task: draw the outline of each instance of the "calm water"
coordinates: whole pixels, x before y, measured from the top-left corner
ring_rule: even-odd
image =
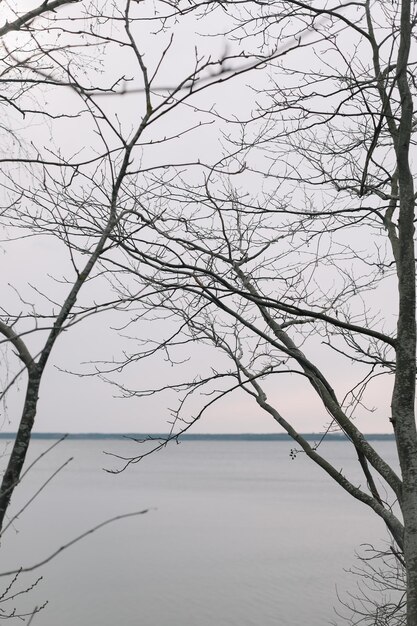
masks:
[[[17,605],[30,609],[48,599],[50,604],[31,622],[33,626],[278,626],[322,626],[335,619],[336,589],[341,593],[353,582],[343,570],[355,563],[354,550],[362,542],[376,542],[387,537],[384,527],[366,507],[352,499],[300,454],[294,462],[289,458],[290,442],[185,442],[171,447],[115,476],[101,470],[118,464],[101,451],[126,453],[137,444],[118,441],[67,441],[35,465],[14,501],[15,512],[65,459],[75,457],[9,529],[2,542],[2,571],[17,565],[31,566],[94,524],[121,513],[150,508],[148,514],[121,521],[104,528],[65,551],[41,570],[43,581]],[[340,469],[355,476],[355,463],[345,442],[330,442],[324,448]],[[395,458],[393,443],[380,441],[374,445],[390,460]],[[50,442],[34,441],[32,458],[49,446]],[[33,581],[39,572],[34,572],[20,583]]]

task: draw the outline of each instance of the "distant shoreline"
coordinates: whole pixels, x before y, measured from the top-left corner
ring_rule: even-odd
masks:
[[[179,436],[179,440],[184,441],[294,441],[285,433],[273,433],[255,434],[251,433],[233,434],[198,434],[186,433]],[[112,440],[133,439],[137,440],[156,439],[165,439],[169,436],[166,434],[122,433],[68,433],[65,437],[70,440]],[[47,432],[36,432],[32,434],[32,439],[49,440],[57,440],[65,436],[65,433]],[[394,435],[386,433],[380,434],[365,434],[367,441],[394,441]],[[329,433],[325,435],[326,441],[346,441],[347,437],[342,433]],[[301,435],[308,441],[318,441],[323,437],[323,433],[305,433]],[[11,432],[0,432],[0,439],[14,439],[16,434]]]

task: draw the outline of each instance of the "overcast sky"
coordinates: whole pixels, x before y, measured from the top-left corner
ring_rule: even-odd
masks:
[[[175,406],[177,394],[172,391],[145,398],[121,399],[116,388],[94,377],[75,375],[91,371],[84,364],[96,360],[117,358],[127,344],[111,327],[118,325],[113,315],[103,314],[90,318],[61,336],[42,383],[35,430],[66,432],[167,432],[171,418],[170,408]],[[68,287],[61,280],[70,276],[72,270],[67,253],[51,238],[42,237],[17,241],[3,246],[2,291],[6,307],[15,312],[30,308],[29,303],[42,307],[45,300],[40,292],[59,303],[65,297]],[[209,409],[191,431],[207,433],[248,432],[276,432],[280,430],[271,417],[260,410],[254,401],[242,392],[236,392]],[[297,429],[302,432],[319,432],[328,425],[328,418],[317,397],[305,382],[301,385],[299,378],[283,375],[268,384],[268,392],[286,418],[292,418]],[[216,350],[195,346],[183,350],[186,363],[176,368],[162,357],[149,360],[126,372],[127,384],[133,388],[145,388],[192,378],[202,368],[219,366]],[[200,134],[190,133],[178,143],[143,149],[142,162],[146,164],[162,161],[191,161],[203,157],[213,161],[220,153],[221,143],[211,126]],[[90,154],[95,146],[94,130],[84,118],[75,124],[60,123],[50,126],[39,124],[34,118],[28,122],[32,139],[46,147],[51,140],[69,154],[82,149],[83,156]],[[193,36],[196,31],[213,28],[214,21],[198,25],[190,18],[182,22],[177,30],[174,51],[167,58],[160,76],[160,85],[175,80],[181,73],[178,68],[192,67]],[[255,86],[259,76],[252,76],[249,81],[246,76],[214,90],[208,99],[198,96],[193,104],[207,108],[215,104],[226,114],[236,113],[245,114],[250,110],[249,86]],[[368,392],[367,403],[374,411],[358,410],[358,425],[366,432],[388,432],[390,381],[385,378],[372,383]],[[323,358],[323,372],[332,375],[332,384],[341,397],[355,380],[350,362],[339,358],[329,351]],[[161,122],[149,139],[180,131],[193,124],[199,115],[189,107],[182,107],[173,117]],[[124,128],[134,123],[138,112],[143,106],[143,94],[118,99],[117,112]],[[3,430],[16,429],[21,404],[23,385],[16,385],[9,397],[4,411]],[[154,65],[163,47],[164,41],[143,30],[141,40],[149,66]],[[117,76],[125,58],[105,58],[105,77]],[[211,48],[217,55],[225,49],[225,38],[200,40],[204,52]],[[3,382],[16,366],[10,350],[4,350]],[[373,295],[384,307],[388,299],[392,304],[392,294],[383,290]],[[68,91],[68,102],[54,101],[53,94],[46,95],[55,111],[62,105],[67,106],[73,96]],[[316,345],[310,346],[310,358],[322,351],[319,338]],[[36,335],[28,338],[34,352],[39,341]],[[189,412],[192,416],[202,404],[190,404]],[[142,340],[150,331],[144,323]],[[110,109],[115,106],[114,101],[102,104]]]

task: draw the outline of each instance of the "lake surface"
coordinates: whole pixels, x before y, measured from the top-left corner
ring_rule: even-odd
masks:
[[[323,626],[337,620],[333,608],[338,605],[336,589],[341,595],[355,583],[344,570],[355,564],[354,550],[362,543],[388,539],[384,526],[368,508],[346,494],[301,454],[291,461],[289,442],[214,441],[187,441],[169,447],[114,476],[101,470],[118,466],[117,460],[103,454],[103,450],[124,454],[134,453],[138,445],[128,441],[66,440],[34,466],[14,498],[12,511],[16,512],[66,459],[75,457],[36,498],[27,510],[10,527],[2,540],[1,571],[36,563],[82,532],[114,515],[150,508],[147,514],[119,521],[105,527],[64,551],[44,567],[19,579],[20,586],[31,583],[42,573],[43,580],[16,605],[28,610],[49,600],[47,607],[33,619],[32,626],[304,626]],[[322,449],[347,475],[360,477],[347,442],[329,442]],[[375,447],[395,465],[394,442],[375,442]],[[52,442],[35,440],[31,452],[32,460]],[[7,455],[7,442],[1,441],[1,450]],[[0,581],[0,594],[5,584]]]

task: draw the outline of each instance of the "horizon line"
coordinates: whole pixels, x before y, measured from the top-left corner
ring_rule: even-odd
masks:
[[[124,439],[124,438],[144,441],[158,439],[207,440],[270,440],[293,441],[292,437],[286,433],[250,433],[246,432],[238,433],[184,433],[177,436],[167,433],[144,433],[122,432],[76,432],[70,433],[50,431],[39,431],[32,433],[31,438],[36,439],[58,439],[62,438],[73,439]],[[325,433],[321,432],[299,433],[305,440],[314,440],[322,438],[329,440],[346,440],[349,438],[342,432]],[[367,439],[381,440],[394,439],[394,433],[363,433]],[[0,432],[0,439],[12,439],[16,437],[16,432]]]

